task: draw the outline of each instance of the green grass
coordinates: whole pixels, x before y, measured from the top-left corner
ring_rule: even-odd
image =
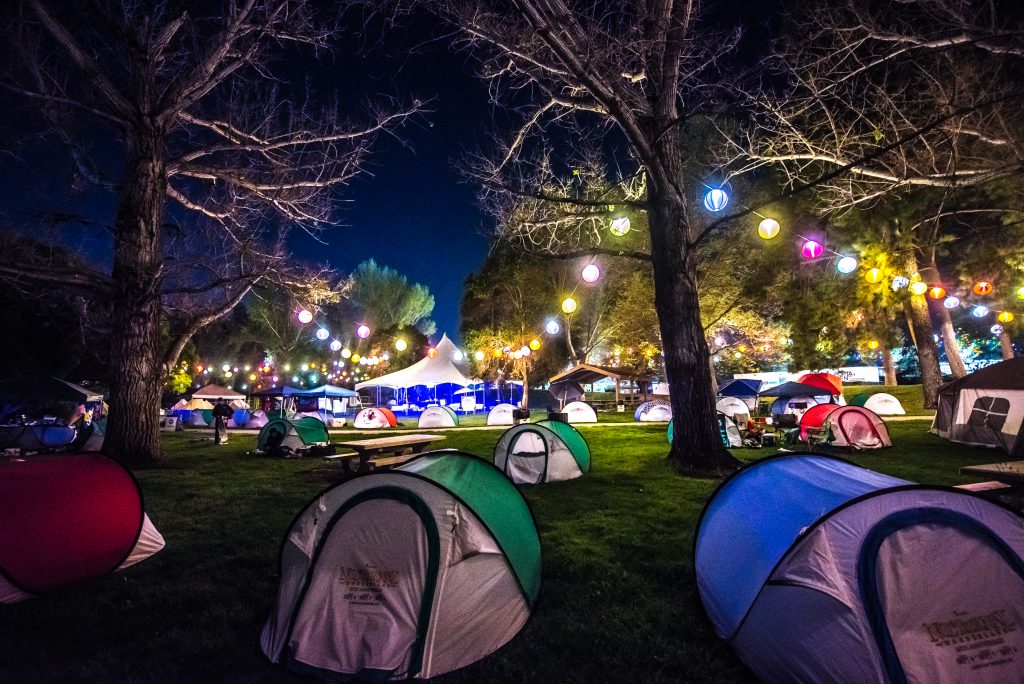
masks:
[[[151,518],[167,539],[167,548],[139,565],[86,586],[0,608],[0,682],[308,682],[268,662],[258,649],[259,633],[277,590],[276,554],[283,534],[298,508],[331,480],[329,465],[317,460],[275,460],[246,456],[256,436],[235,434],[229,446],[215,447],[191,432],[166,435],[167,463],[138,472]],[[435,680],[439,682],[749,682],[753,678],[712,632],[696,597],[691,553],[696,516],[717,482],[679,476],[667,465],[664,425],[581,428],[594,453],[592,473],[579,480],[523,489],[538,519],[543,546],[543,588],[534,615],[520,634],[502,650],[469,668]],[[954,445],[927,434],[927,421],[892,423],[893,449],[851,457],[860,464],[911,480],[949,484],[966,481],[957,474],[961,465],[1001,460],[1001,454]],[[449,431],[443,445],[489,456],[499,431]],[[766,456],[770,450],[736,450],[743,461]]]

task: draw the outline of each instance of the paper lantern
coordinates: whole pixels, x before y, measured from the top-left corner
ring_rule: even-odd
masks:
[[[231,370],[231,368],[230,364],[223,364],[222,369],[222,371],[226,372]]]
[[[855,271],[858,265],[857,261],[854,257],[846,256],[838,260],[836,267],[838,271],[843,274],[849,274]]]
[[[576,301],[571,297],[567,297],[561,304],[562,311],[567,314],[571,314],[576,311],[578,305]]]
[[[550,335],[554,335],[558,334],[560,330],[560,326],[556,320],[552,319],[547,322],[545,328],[546,332]]]
[[[461,350],[456,349],[452,355],[454,361],[459,362],[463,360],[465,355]]]
[[[974,284],[973,288],[973,292],[977,295],[981,296],[985,296],[991,294],[993,290],[993,287],[991,283],[987,281],[979,281]]]
[[[946,289],[940,286],[934,286],[929,290],[928,295],[931,298],[935,300],[943,299],[946,294]]]
[[[877,283],[881,281],[883,275],[881,269],[877,268],[871,268],[866,271],[864,276],[866,281],[870,283]]]
[[[873,350],[878,349],[879,345],[879,341],[873,339],[868,341],[868,347]]]
[[[310,323],[313,319],[313,315],[309,310],[303,309],[298,312],[297,317],[300,323],[306,324]]]
[[[330,335],[329,331],[325,328],[319,328],[316,332],[317,339],[322,341],[328,339],[329,335]]]
[[[897,291],[906,287],[910,284],[910,280],[906,277],[901,275],[898,275],[893,278],[892,283],[892,287],[893,291]]]
[[[370,334],[370,329],[366,324],[362,324],[357,327],[356,332],[357,337],[361,339],[366,339]]]
[[[910,285],[910,290],[912,294],[920,296],[921,295],[928,291],[928,285],[922,281],[916,281]]]
[[[341,352],[341,356],[346,359],[351,357],[352,353],[350,349],[346,348],[344,348]]]
[[[304,362],[301,366],[301,370],[306,373],[309,369],[309,365],[305,363]]]
[[[998,314],[997,319],[1000,323],[1009,323],[1013,321],[1015,317],[1013,313],[1009,311],[1003,311]]]
[[[992,334],[997,336],[1002,334],[1004,330],[1003,326],[996,324],[991,327],[990,330]]]
[[[358,363],[362,361],[363,360],[361,356],[357,353],[353,353],[351,357],[353,363]]]
[[[408,343],[403,339],[397,339],[394,344],[396,350],[400,352],[405,351],[408,347]]]
[[[498,358],[502,357],[503,353],[501,349],[500,348],[496,348],[493,353],[494,357]]]
[[[601,273],[599,267],[594,264],[589,264],[582,269],[582,279],[588,283],[595,283],[599,278]]]
[[[627,217],[619,217],[612,220],[610,226],[610,232],[616,236],[622,236],[629,232],[630,228],[630,219]]]
[[[722,210],[727,206],[729,199],[728,195],[722,188],[713,188],[706,193],[703,200],[703,203],[706,209],[711,212],[718,212]]]
[[[334,352],[339,352],[342,348],[342,344],[339,340],[335,339],[330,344],[330,349]]]
[[[781,227],[777,220],[769,218],[765,218],[759,223],[757,231],[760,238],[767,240],[769,240],[775,237],[779,234]]]
[[[945,298],[943,302],[943,306],[948,309],[952,309],[957,308],[960,304],[960,300],[956,295],[952,295]]]
[[[432,347],[428,349],[428,356],[433,359],[438,357],[438,352],[436,348]]]
[[[536,351],[540,349],[541,343],[539,339],[534,338],[534,339],[530,341],[529,346],[530,350]]]
[[[477,351],[474,353],[474,357],[475,361],[479,362],[484,360],[485,356],[483,352],[481,351]]]
[[[1016,295],[1018,299],[1020,299],[1024,300],[1024,287],[1021,287],[1016,290]]]
[[[976,305],[972,310],[972,315],[978,318],[985,317],[989,312],[988,306],[980,305]]]
[[[527,346],[524,345],[519,351],[520,355],[523,357],[527,357],[531,355],[531,349]]]
[[[806,240],[801,247],[801,253],[804,258],[811,259],[819,257],[823,252],[824,249],[822,244],[814,240]]]

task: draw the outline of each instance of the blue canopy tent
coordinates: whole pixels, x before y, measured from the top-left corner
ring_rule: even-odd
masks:
[[[721,386],[718,392],[718,396],[727,396],[745,399],[758,396],[761,388],[763,384],[763,380],[747,379],[734,379]]]
[[[299,413],[316,413],[321,420],[330,425],[329,421],[341,416],[348,416],[348,399],[359,396],[357,392],[340,386],[327,384],[307,389],[298,389],[291,387],[286,387],[283,393],[284,397],[291,397],[297,400],[315,400],[315,411],[299,411]],[[340,400],[343,406],[339,411],[337,404]]]
[[[1004,606],[1024,606],[1024,523],[1019,512],[958,489],[917,485],[824,455],[791,453],[774,456],[749,465],[722,483],[706,504],[696,527],[694,559],[699,597],[714,627],[762,682],[817,681],[848,682],[964,681],[981,682],[1024,681],[1024,659],[1010,659],[992,669],[971,670],[966,680],[958,649],[935,637],[956,615],[977,617],[995,614]],[[1017,628],[1004,644],[1018,653],[1024,646],[1024,633]]]

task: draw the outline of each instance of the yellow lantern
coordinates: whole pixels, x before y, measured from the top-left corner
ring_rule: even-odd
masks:
[[[562,311],[567,314],[571,314],[577,310],[577,304],[576,300],[571,297],[567,297],[561,304]]]
[[[533,351],[537,351],[541,347],[541,343],[539,339],[535,338],[529,342],[529,348]]]
[[[781,228],[779,222],[774,219],[768,218],[764,218],[758,226],[758,234],[760,238],[767,240],[774,238],[779,234]]]
[[[408,343],[403,339],[397,339],[394,345],[396,350],[400,352],[405,351],[408,347]]]
[[[870,283],[876,283],[880,282],[883,276],[881,269],[877,268],[870,268],[865,273],[865,279]]]
[[[1020,299],[1024,300],[1024,287],[1021,287],[1017,289],[1016,294],[1017,298]]]
[[[502,350],[500,348],[496,348],[493,353],[494,357],[497,358],[501,358],[503,354]]]
[[[916,281],[910,285],[910,290],[912,294],[920,296],[921,295],[928,291],[928,285],[922,281]]]
[[[1009,323],[1013,321],[1015,317],[1013,313],[1008,311],[1002,311],[997,315],[997,320],[1002,323]]]
[[[880,343],[876,340],[872,339],[873,340],[869,340],[867,344],[869,348],[873,350],[878,349]]]

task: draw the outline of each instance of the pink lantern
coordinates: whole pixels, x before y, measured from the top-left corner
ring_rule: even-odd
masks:
[[[313,319],[313,315],[308,309],[303,309],[298,312],[297,317],[300,323],[305,324],[310,323]]]
[[[364,324],[362,324],[357,327],[356,334],[360,339],[366,339],[370,334],[370,328]]]
[[[808,240],[803,243],[801,250],[801,253],[804,258],[811,259],[819,257],[823,254],[824,249],[822,244],[814,240]]]
[[[600,278],[600,270],[598,266],[594,264],[589,264],[582,269],[582,279],[588,283],[594,283]]]

